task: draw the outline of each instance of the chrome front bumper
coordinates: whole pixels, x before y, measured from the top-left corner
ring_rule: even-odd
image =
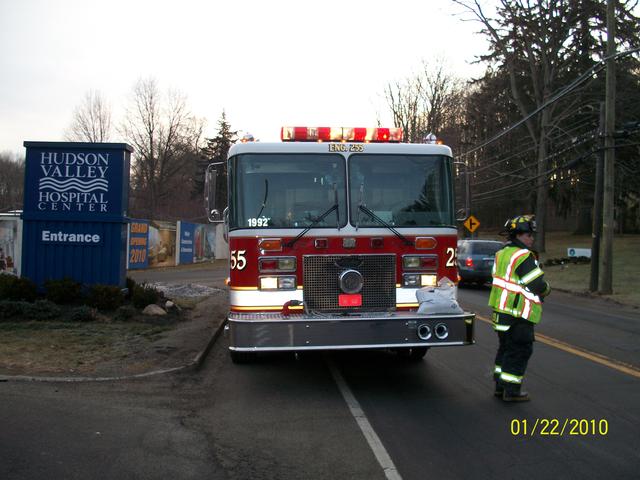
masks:
[[[453,315],[421,315],[414,312],[394,312],[392,313],[371,313],[340,315],[331,314],[323,315],[294,315],[284,316],[278,313],[230,313],[228,319],[228,332],[230,336],[230,349],[236,351],[278,351],[356,349],[369,349],[409,347],[461,346],[475,343],[474,336],[474,326],[475,314],[467,312]]]

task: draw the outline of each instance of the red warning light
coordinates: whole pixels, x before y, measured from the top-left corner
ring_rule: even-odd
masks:
[[[403,137],[402,129],[398,128],[327,127],[282,127],[281,132],[281,141],[290,141],[309,142],[313,141],[322,142],[326,141],[341,142],[374,142],[378,143],[387,142],[392,142],[397,143],[402,141]]]

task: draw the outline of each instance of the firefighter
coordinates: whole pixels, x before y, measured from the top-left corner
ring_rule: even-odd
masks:
[[[495,360],[494,377],[496,383],[495,396],[500,397],[507,402],[521,402],[530,400],[528,393],[520,390],[528,361],[533,351],[534,327],[540,320],[542,312],[542,299],[550,293],[550,288],[538,263],[537,255],[532,249],[536,227],[535,217],[531,215],[522,215],[509,220],[505,223],[505,231],[510,241],[496,253],[492,275],[493,280],[489,303],[493,310],[492,318],[494,329],[498,335],[499,345]]]

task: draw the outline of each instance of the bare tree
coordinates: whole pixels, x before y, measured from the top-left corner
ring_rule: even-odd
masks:
[[[387,85],[385,92],[385,97],[393,118],[394,125],[401,128],[404,133],[404,139],[411,143],[419,143],[426,133],[425,118],[424,112],[421,111],[421,100],[420,85],[416,78],[408,78],[403,81]]]
[[[134,199],[138,199],[139,212],[153,219],[166,208],[170,207],[172,192],[186,190],[190,192],[192,188],[194,166],[199,152],[204,122],[191,114],[187,107],[185,96],[174,91],[162,95],[154,79],[138,80],[133,90],[133,95],[119,132],[134,148],[135,152],[132,164],[134,193]]]
[[[66,134],[67,140],[93,143],[108,142],[111,135],[111,111],[109,106],[100,93],[94,90],[89,90],[86,94],[81,104],[75,108],[72,122]]]
[[[395,125],[401,127],[405,134],[405,139],[411,143],[421,142],[428,133],[440,133],[450,122],[452,118],[458,116],[462,109],[462,82],[453,74],[446,72],[444,62],[438,59],[433,66],[423,61],[422,72],[402,81],[387,85],[385,92],[385,97],[389,108],[392,114]]]
[[[490,39],[492,52],[485,59],[501,62],[508,72],[512,97],[523,118],[529,119],[525,123],[528,132],[537,149],[536,214],[539,234],[536,240],[538,251],[545,251],[545,236],[548,183],[544,177],[544,173],[547,169],[547,161],[549,145],[548,132],[558,123],[554,118],[554,107],[543,110],[539,118],[529,118],[529,113],[547,102],[558,87],[558,74],[567,68],[572,58],[566,51],[571,45],[569,41],[573,22],[567,20],[568,11],[565,2],[539,2],[534,5],[526,0],[501,0],[498,9],[498,16],[495,20],[485,14],[481,5],[477,0],[469,1],[453,0],[472,14],[483,26],[483,33]]]

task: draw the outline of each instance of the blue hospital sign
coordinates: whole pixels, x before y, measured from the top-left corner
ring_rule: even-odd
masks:
[[[69,211],[91,211],[106,212],[109,205],[105,195],[109,190],[108,174],[110,153],[80,153],[76,154],[72,152],[40,152],[40,172],[37,209],[43,211],[49,210],[54,211],[61,209]]]
[[[51,279],[70,277],[84,284],[111,284],[124,285],[125,281],[127,217],[130,155],[133,149],[125,144],[57,142],[25,142],[26,154],[25,189],[24,197],[23,274],[39,284]]]
[[[25,191],[25,212],[46,213],[51,217],[68,218],[90,218],[95,219],[126,216],[126,204],[124,200],[123,181],[128,179],[129,172],[124,170],[124,164],[121,151],[96,148],[99,144],[91,150],[78,151],[71,147],[74,143],[69,143],[67,149],[56,149],[42,146],[38,148],[30,146],[39,142],[26,142],[28,171],[26,173],[30,189]],[[75,144],[87,146],[91,144]]]

